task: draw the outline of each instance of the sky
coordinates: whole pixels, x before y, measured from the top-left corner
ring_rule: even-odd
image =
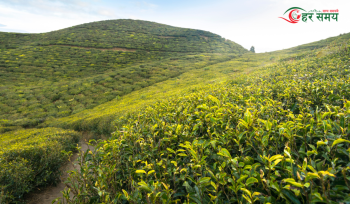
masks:
[[[0,31],[7,32],[36,33],[48,32],[90,22],[114,19],[134,19],[151,21],[179,27],[198,29],[212,32],[237,43],[248,49],[253,45],[256,52],[267,52],[284,49],[307,43],[350,32],[350,0],[214,0],[175,0],[79,0],[0,0]],[[313,22],[299,22],[293,25],[278,17],[288,18],[284,12],[291,7],[299,7],[309,11],[314,9],[319,10],[339,9],[338,21],[333,20],[321,22],[314,15]]]

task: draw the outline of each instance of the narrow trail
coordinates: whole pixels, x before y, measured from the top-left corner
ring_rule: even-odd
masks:
[[[110,50],[117,51],[130,52],[134,52],[138,51],[136,49],[128,48],[115,47],[113,48],[102,48],[90,47],[86,47],[71,45],[64,45],[58,44],[56,45],[46,45],[49,46],[57,46],[72,47],[77,48],[90,49],[94,49],[103,51]]]
[[[62,169],[63,174],[61,177],[61,181],[56,185],[58,186],[51,186],[41,190],[38,189],[38,190],[30,194],[26,200],[26,204],[51,204],[53,200],[57,198],[62,197],[62,195],[61,191],[63,191],[66,186],[63,182],[68,178],[68,174],[67,171],[72,171],[70,170],[78,169],[80,172],[80,166],[76,165],[73,164],[75,164],[78,157],[78,153],[74,153],[70,159],[70,161],[63,166]],[[89,149],[92,150],[95,148],[92,146],[87,145],[87,143],[82,140],[78,143],[84,153],[86,151]]]

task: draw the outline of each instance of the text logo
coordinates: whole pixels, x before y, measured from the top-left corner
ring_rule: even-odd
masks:
[[[290,23],[298,23],[300,19],[301,15],[301,11],[299,10],[305,11],[304,9],[297,7],[291,7],[293,8],[289,8],[284,14],[285,14],[289,11],[288,15],[289,19],[289,20],[285,18],[281,17],[278,17],[283,19]]]
[[[299,7],[293,7],[291,8],[290,8],[283,14],[284,16],[287,12],[288,18],[289,19],[287,19],[283,17],[279,17],[290,23],[296,24],[297,23],[301,20],[300,19],[304,22],[306,22],[309,20],[314,23],[313,18],[314,14],[320,22],[328,21],[327,20],[330,22],[332,20],[338,21],[339,10],[338,9],[328,10],[317,10],[315,9],[308,12],[303,9]]]

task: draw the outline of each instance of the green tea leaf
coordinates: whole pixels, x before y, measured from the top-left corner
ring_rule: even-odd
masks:
[[[224,148],[222,148],[218,154],[219,155],[226,157],[230,159],[232,159],[232,158],[228,150]]]
[[[176,153],[173,149],[169,148],[166,149],[171,153],[175,153],[174,154]]]
[[[206,104],[202,104],[202,105],[197,106],[197,109],[208,110],[209,110],[209,108]]]
[[[319,171],[318,174],[322,174],[323,176],[327,175],[330,176],[335,177],[335,175],[327,171]]]
[[[140,174],[146,174],[146,171],[144,170],[136,170],[135,173]]]
[[[326,145],[327,145],[327,143],[323,141],[317,141],[317,149],[319,146]]]
[[[297,182],[292,178],[286,178],[288,179],[283,179],[283,181],[288,183],[294,186],[299,187],[300,187],[300,188],[304,186],[302,184]]]
[[[210,95],[207,97],[218,105],[220,104],[220,101],[215,97],[211,95]]]
[[[244,188],[239,189],[241,190],[248,194],[250,198],[251,196],[252,198],[252,194],[251,193],[248,189]]]
[[[280,155],[276,155],[272,156],[269,160],[269,162],[271,162],[275,160],[284,158],[284,156]]]
[[[155,170],[152,170],[147,173],[149,175],[156,172],[155,171]]]
[[[241,183],[244,179],[248,177],[248,175],[244,175],[240,177],[237,181],[237,183]]]
[[[340,138],[336,140],[335,140],[332,145],[333,148],[334,145],[338,145],[337,144],[345,142],[350,143],[350,141],[349,140],[345,140],[345,139]]]
[[[322,201],[323,199],[321,195],[319,194],[321,193],[316,192],[312,194],[314,196],[320,200]]]
[[[210,177],[204,177],[200,179],[199,182],[200,184],[207,183],[210,181]]]
[[[246,181],[246,185],[250,185],[251,184],[259,182],[258,181],[256,178],[252,177],[248,178]]]
[[[285,189],[282,189],[281,192],[295,204],[301,204],[301,203],[298,199],[294,194],[294,193],[291,192]]]

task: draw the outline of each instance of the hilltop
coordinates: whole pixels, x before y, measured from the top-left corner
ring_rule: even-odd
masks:
[[[146,21],[121,19],[123,20],[109,20],[83,24],[60,30],[47,33],[37,34],[4,33],[0,32],[0,48],[12,49],[24,46],[37,46],[62,45],[77,46],[89,48],[103,48],[107,49],[120,48],[129,49],[132,51],[136,50],[153,51],[182,52],[195,52],[218,53],[243,53],[248,51],[238,44],[210,32],[199,30],[182,28]]]
[[[235,58],[247,52],[243,47],[231,41],[226,40],[218,35],[205,31],[181,28],[151,22],[136,20],[111,20],[84,24],[52,32],[39,34],[0,33],[0,105],[0,125],[16,128],[21,127],[34,127],[47,119],[68,116],[120,97],[124,95],[159,82],[176,77],[188,71]]]

